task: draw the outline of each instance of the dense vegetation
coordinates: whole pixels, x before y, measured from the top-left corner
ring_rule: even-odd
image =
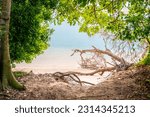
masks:
[[[148,65],[150,64],[150,26],[149,24],[150,20],[149,11],[149,6],[150,2],[147,0],[95,0],[82,0],[80,1],[74,0],[68,4],[67,0],[63,0],[60,7],[57,10],[57,18],[58,23],[62,21],[65,17],[71,25],[78,23],[80,26],[80,32],[86,32],[89,36],[93,35],[97,33],[102,29],[107,32],[108,32],[112,33],[116,38],[114,39],[121,40],[127,40],[130,42],[134,42],[139,41],[142,43],[147,44],[147,53],[143,59],[141,60],[139,64]],[[63,4],[67,4],[68,5],[64,8]],[[71,10],[66,10],[69,9]]]
[[[77,22],[80,27],[80,32],[86,32],[89,36],[93,35],[97,33],[101,30],[112,33],[118,40],[127,40],[130,42],[135,41],[139,41],[147,44],[147,52],[143,58],[139,63],[143,65],[150,65],[150,39],[149,34],[150,28],[149,21],[150,23],[149,8],[149,0],[87,0],[13,0],[11,5],[11,0],[0,0],[2,7],[0,7],[1,12],[0,13],[1,39],[0,43],[1,47],[0,51],[2,54],[0,57],[1,63],[0,74],[2,74],[0,78],[0,87],[6,88],[8,84],[9,85],[17,89],[23,88],[23,86],[18,84],[15,79],[11,71],[11,65],[10,67],[11,62],[23,62],[22,61],[28,62],[32,61],[35,57],[43,52],[47,48],[49,44],[48,42],[53,31],[49,26],[50,23],[59,24],[66,20],[67,20],[70,25],[75,25]],[[10,40],[10,50],[9,45],[8,40]]]
[[[149,31],[150,28],[149,23],[150,22],[148,4],[148,0],[126,0],[122,1],[114,0],[115,1],[107,0],[68,0],[59,0],[61,1],[55,0],[43,0],[45,1],[37,0],[36,1],[30,0],[12,0],[12,6],[10,27],[10,53],[12,62],[20,62],[24,61],[27,62],[31,62],[35,57],[43,52],[49,46],[48,42],[53,31],[53,29],[50,29],[50,23],[59,24],[66,20],[71,24],[69,25],[75,25],[77,22],[80,27],[80,32],[86,32],[89,36],[93,35],[97,33],[102,29],[115,35],[117,39],[133,41],[140,41],[144,43],[150,44]],[[144,64],[149,64],[149,57],[146,57],[139,63]]]
[[[49,40],[51,35],[53,31],[49,26],[49,21],[51,21],[51,15],[52,13],[50,8],[47,8],[45,4],[38,3],[41,1],[25,0],[22,1],[18,0],[13,0],[12,3],[12,8],[10,26],[10,53],[12,62],[20,62],[24,61],[27,62],[31,62],[35,57],[43,52],[49,45]]]

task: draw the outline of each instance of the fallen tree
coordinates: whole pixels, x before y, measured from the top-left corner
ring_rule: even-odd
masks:
[[[138,41],[128,41],[116,40],[116,36],[111,33],[101,30],[100,34],[104,41],[105,46],[105,50],[102,50],[92,46],[92,49],[88,49],[84,50],[77,49],[73,50],[73,54],[70,56],[72,56],[75,54],[79,54],[81,59],[81,61],[80,66],[85,69],[90,69],[95,71],[93,71],[88,73],[76,72],[68,72],[80,75],[92,75],[97,74],[102,75],[106,72],[110,72],[111,73],[126,70],[131,66],[134,64],[139,62],[141,58],[146,55],[147,49],[147,43],[145,42],[142,43]],[[109,46],[109,50],[108,48]]]
[[[57,73],[57,77],[62,78],[64,78],[64,76],[69,78],[69,77],[76,82],[80,83],[82,85],[83,82],[82,82],[78,76],[79,75],[91,76],[97,74],[101,75],[101,76],[105,73],[111,73],[105,77],[107,77],[111,74],[115,72],[126,70],[134,64],[139,62],[142,57],[145,56],[145,55],[147,51],[146,46],[147,48],[147,44],[144,42],[142,43],[138,41],[137,42],[131,41],[123,41],[114,39],[116,38],[116,37],[110,33],[104,31],[100,32],[105,44],[105,50],[103,50],[99,49],[94,46],[92,46],[92,49],[87,49],[83,50],[77,49],[73,50],[72,56],[76,54],[79,54],[81,61],[80,63],[79,63],[82,68],[87,69],[94,70],[88,73],[82,72],[71,71],[63,73],[60,73],[60,71],[58,76],[58,72],[54,73],[54,77]],[[107,46],[109,46],[109,50],[108,48]]]
[[[84,66],[86,68],[91,68],[91,69],[96,68],[98,69],[94,69],[96,70],[90,73],[73,72],[68,72],[71,73],[82,75],[93,75],[97,73],[100,73],[98,74],[103,75],[103,73],[107,71],[111,72],[114,71],[119,71],[126,70],[133,64],[128,62],[125,59],[114,54],[108,49],[104,50],[97,49],[97,48],[93,46],[93,49],[82,50],[76,49],[74,51],[72,55],[71,55],[72,57],[75,53],[79,53],[81,58],[81,67]],[[94,62],[98,64],[94,64],[88,66],[89,63],[93,63],[89,60],[93,60],[93,57],[95,61],[98,59],[100,60],[99,63],[97,62]],[[84,54],[88,54],[86,53],[91,53],[93,54],[91,58],[88,58],[88,62],[86,57],[84,57]],[[107,59],[105,55],[109,56],[107,57]]]
[[[126,70],[134,63],[130,63],[126,61],[123,57],[120,57],[112,53],[109,49],[103,50],[98,49],[92,45],[93,49],[82,50],[76,49],[72,52],[74,53],[70,56],[72,56],[77,53],[79,53],[81,60],[81,67],[94,70],[94,71],[87,73],[71,71],[65,72],[64,73],[60,72],[56,72],[52,74],[53,77],[59,79],[60,79],[66,82],[69,78],[70,79],[78,83],[82,86],[83,82],[85,84],[95,85],[94,84],[87,82],[79,80],[81,79],[77,76],[80,75],[91,76],[95,74],[103,75],[106,72],[111,72],[109,73],[116,72],[124,70]],[[88,56],[83,56],[87,54],[87,53],[91,53],[91,57],[89,58],[86,57]],[[106,55],[108,56],[106,59]],[[110,59],[107,58],[109,57]],[[93,61],[94,60],[96,61]],[[95,64],[96,63],[98,64]]]

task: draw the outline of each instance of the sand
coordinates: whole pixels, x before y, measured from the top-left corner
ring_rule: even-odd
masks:
[[[55,73],[56,72],[65,72],[72,71],[88,73],[88,72],[92,72],[92,70],[82,69],[79,64],[80,63],[80,59],[79,55],[71,56],[70,56],[72,52],[71,49],[54,48],[50,48],[43,54],[39,56],[30,63],[29,64],[25,63],[16,64],[16,68],[12,69],[15,71],[23,71],[28,72],[32,71],[35,74]],[[93,83],[94,84],[100,83],[101,82],[105,80],[106,78],[101,76],[97,74],[93,75],[95,76],[79,76],[81,80]],[[104,75],[105,77],[106,75],[107,77],[108,73]]]

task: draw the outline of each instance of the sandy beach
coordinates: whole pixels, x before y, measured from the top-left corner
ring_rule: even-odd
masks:
[[[77,55],[73,56],[69,56],[72,54],[72,50],[71,49],[57,48],[49,48],[49,49],[45,51],[42,55],[39,56],[30,63],[29,64],[25,63],[16,64],[16,68],[12,69],[15,71],[23,71],[28,72],[32,71],[35,74],[53,73],[58,72],[65,72],[72,71],[88,73],[93,71],[91,70],[82,69],[79,64],[80,60],[80,57]],[[97,74],[93,75],[95,76],[79,76],[81,80],[89,82],[96,84],[106,79]]]

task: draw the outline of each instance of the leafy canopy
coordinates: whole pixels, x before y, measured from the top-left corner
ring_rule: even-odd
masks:
[[[59,6],[56,10],[55,14],[57,23],[59,24],[66,19],[72,25],[76,24],[77,22],[80,26],[80,32],[86,32],[89,36],[93,35],[97,33],[102,29],[106,30],[104,31],[109,31],[116,35],[118,39],[127,40],[136,40],[149,39],[149,31],[150,27],[149,22],[150,22],[149,9],[149,1],[147,0],[68,0],[60,0],[60,2]]]
[[[149,8],[149,0],[13,0],[12,8],[11,27],[11,56],[12,60],[17,62],[24,61],[28,62],[32,60],[36,56],[42,53],[48,46],[48,42],[50,34],[52,34],[53,30],[49,28],[47,21],[51,22],[49,23],[60,24],[66,20],[71,25],[75,25],[77,22],[80,27],[80,32],[86,32],[89,36],[93,35],[97,33],[102,29],[109,32],[114,33],[117,39],[133,41],[137,41],[137,40],[149,43],[150,45],[150,41],[149,34],[150,28],[149,21],[150,23]]]
[[[60,6],[59,9],[57,9],[55,14],[59,25],[62,22],[64,18],[66,18],[68,22],[72,25],[76,24],[77,22],[80,26],[79,32],[86,32],[89,36],[93,35],[97,33],[101,30],[103,30],[107,32],[110,32],[115,35],[116,39],[123,40],[127,40],[130,42],[135,41],[133,42],[139,41],[148,45],[147,52],[145,56],[141,61],[142,64],[150,64],[150,23],[149,25],[150,19],[150,14],[149,16],[150,10],[150,1],[148,0],[69,0],[71,2],[68,2],[68,0],[62,0],[64,2],[60,4],[66,4],[67,10],[65,10],[65,8]]]

